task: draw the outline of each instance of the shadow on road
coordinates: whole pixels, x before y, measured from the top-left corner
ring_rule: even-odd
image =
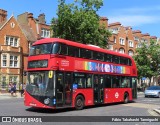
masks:
[[[57,113],[65,112],[74,111],[79,111],[77,110],[76,109],[71,107],[72,108],[65,108],[51,109],[41,108],[33,107],[29,107],[31,108],[27,108],[26,111],[40,113],[48,113],[46,114],[51,113],[51,114],[54,113],[54,114]],[[85,108],[83,110],[94,108],[96,108],[108,106],[114,106],[122,104],[125,104],[123,103],[114,103],[110,104],[101,104],[90,106],[83,107]],[[130,102],[128,103],[137,103],[134,101]]]

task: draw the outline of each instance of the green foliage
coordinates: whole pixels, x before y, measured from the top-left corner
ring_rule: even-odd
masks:
[[[153,76],[158,76],[160,71],[160,57],[159,59],[160,52],[160,46],[156,41],[152,40],[150,41],[150,45],[146,45],[145,43],[140,44],[142,45],[141,48],[137,48],[136,50],[136,54],[133,58],[135,59],[138,71],[138,76],[139,78],[146,77],[151,78]]]
[[[106,28],[105,26],[99,24],[99,20],[100,18],[96,13],[101,7],[103,5],[103,1],[101,0],[75,0],[74,3],[68,4],[65,3],[65,0],[59,0],[58,11],[57,13],[58,17],[57,19],[55,18],[52,19],[52,25],[51,27],[53,31],[53,37],[57,37],[75,41],[78,42],[86,44],[92,44],[97,45],[105,48],[108,43],[108,39],[111,34]]]

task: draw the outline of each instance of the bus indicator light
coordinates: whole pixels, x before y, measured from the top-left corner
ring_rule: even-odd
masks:
[[[47,77],[52,78],[53,76],[53,71],[49,71],[49,76]]]
[[[53,103],[55,106],[56,102],[56,99],[53,99]]]

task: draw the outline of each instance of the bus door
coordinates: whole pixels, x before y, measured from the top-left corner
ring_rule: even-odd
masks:
[[[72,80],[71,73],[65,73],[65,77],[64,88],[64,104],[67,105],[71,105],[72,101]]]
[[[94,75],[94,82],[93,80],[94,86],[94,100],[95,104],[98,103],[103,103],[103,94],[104,96],[103,85],[104,77],[101,75]]]
[[[56,101],[57,107],[61,107],[70,106],[72,101],[71,102],[72,98],[72,89],[71,85],[72,87],[71,83],[72,85],[71,78],[71,74],[69,73],[57,73],[56,84],[57,88],[56,86]]]

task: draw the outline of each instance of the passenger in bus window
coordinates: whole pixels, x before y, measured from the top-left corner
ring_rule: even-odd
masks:
[[[130,87],[129,81],[127,79],[126,84],[126,88]]]
[[[124,78],[122,81],[122,87],[123,89],[126,85],[126,80]]]

